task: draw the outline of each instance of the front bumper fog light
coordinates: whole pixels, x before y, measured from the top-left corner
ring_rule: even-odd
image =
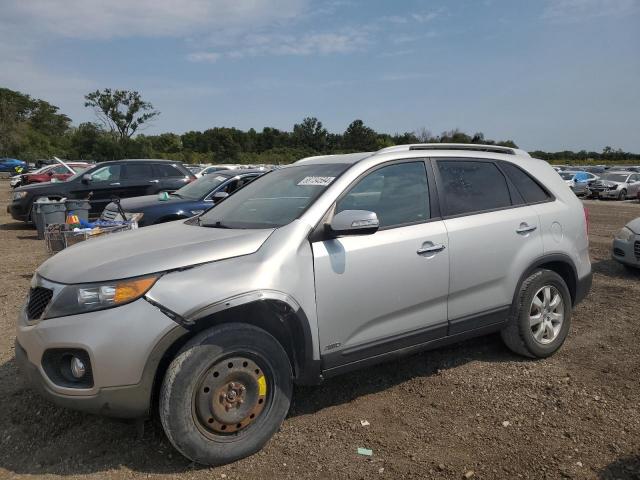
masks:
[[[77,379],[81,379],[86,373],[86,367],[84,363],[79,357],[73,356],[70,363],[70,369],[73,377]]]

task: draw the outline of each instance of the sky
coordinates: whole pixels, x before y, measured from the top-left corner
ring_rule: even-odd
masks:
[[[76,123],[95,120],[92,110],[84,107],[83,95],[105,87],[137,90],[162,113],[144,133],[183,132],[220,126],[262,130],[265,125],[287,130],[307,116],[317,116],[331,132],[341,132],[357,117],[379,132],[400,133],[425,127],[435,134],[455,128],[471,133],[480,131],[492,139],[511,139],[527,150],[600,150],[607,145],[640,153],[640,0],[184,0],[1,0],[0,7],[0,84],[55,104]]]

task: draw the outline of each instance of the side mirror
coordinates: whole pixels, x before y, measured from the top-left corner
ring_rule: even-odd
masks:
[[[91,182],[92,178],[93,177],[89,174],[83,174],[82,177],[82,183],[83,183],[87,184]]]
[[[54,174],[54,172],[50,170],[50,171],[47,172],[47,175],[52,177]]]
[[[219,191],[221,192],[215,192],[212,198],[214,203],[217,203],[222,200],[228,197],[230,195],[226,192]]]
[[[375,233],[379,227],[379,221],[375,212],[360,210],[345,210],[335,215],[330,224],[331,231],[336,235],[363,235]]]

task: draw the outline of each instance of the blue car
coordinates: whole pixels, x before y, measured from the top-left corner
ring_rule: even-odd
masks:
[[[8,172],[12,175],[16,175],[26,173],[28,169],[28,165],[27,162],[21,160],[10,158],[0,158],[0,172]]]
[[[210,208],[218,201],[224,198],[266,172],[262,170],[225,170],[201,177],[172,193],[166,193],[121,199],[119,203],[123,213],[128,217],[132,214],[143,214],[138,223],[139,227],[162,223],[191,217],[197,215]],[[101,220],[115,220],[120,213],[116,202],[110,202],[104,210],[101,216]]]

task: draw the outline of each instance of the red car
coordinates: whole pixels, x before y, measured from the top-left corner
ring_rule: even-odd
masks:
[[[21,175],[19,185],[27,185],[37,183],[42,183],[52,181],[53,178],[57,181],[64,181],[73,175],[64,165],[58,164],[45,166],[41,169],[34,172]],[[67,165],[76,171],[84,170],[90,166],[90,164],[83,162],[68,162]]]

